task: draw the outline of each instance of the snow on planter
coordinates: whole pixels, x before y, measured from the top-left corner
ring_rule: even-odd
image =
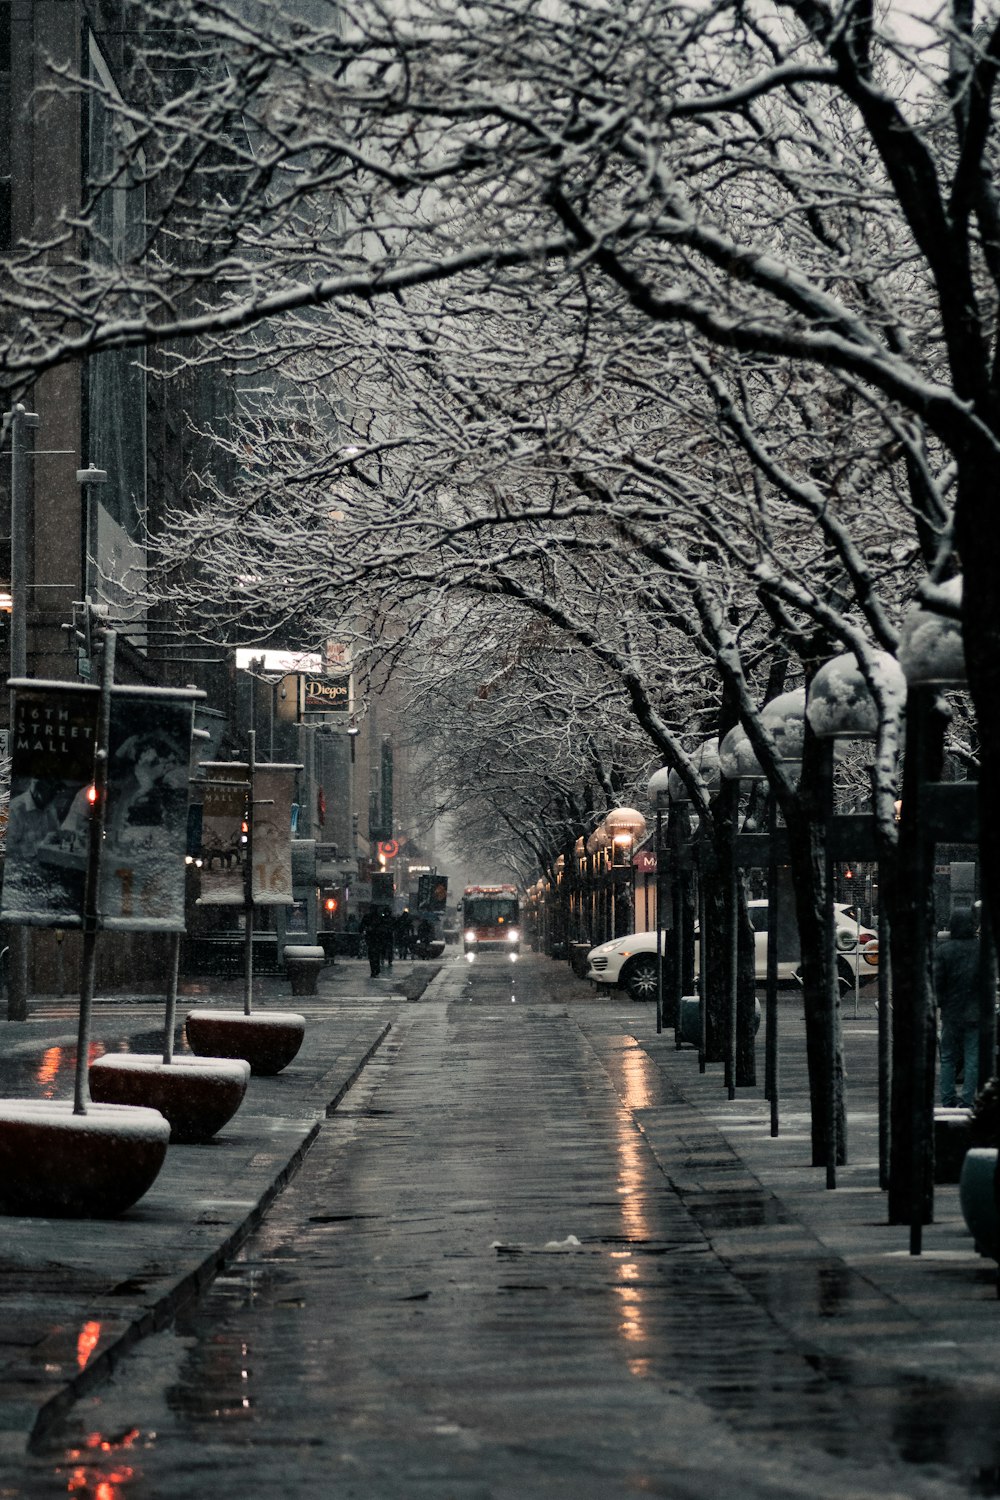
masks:
[[[967,679],[961,621],[934,609],[930,602],[911,605],[903,617],[898,660],[910,685],[963,685]],[[962,600],[962,579],[958,576],[937,587],[936,594],[945,604],[960,608]]]
[[[854,654],[846,653],[830,659],[818,670],[809,688],[807,714],[812,731],[821,738],[844,739],[873,739],[878,731],[879,714],[878,707]],[[872,657],[870,671],[884,695],[889,712],[898,719],[905,707],[907,679],[898,661],[889,652],[876,652]]]
[[[169,1123],[171,1143],[194,1143],[208,1141],[231,1119],[244,1099],[250,1076],[250,1063],[244,1059],[209,1057],[180,1058],[164,1064],[161,1054],[105,1054],[90,1065],[89,1080],[92,1097],[100,1103],[141,1106],[158,1110]]]
[[[224,1058],[241,1058],[249,1062],[252,1074],[270,1076],[279,1072],[297,1055],[304,1037],[305,1017],[297,1013],[278,1011],[245,1013],[232,1010],[199,1007],[189,1012],[185,1024],[188,1044],[196,1055]]]
[[[85,1114],[74,1114],[72,1101],[1,1099],[0,1104],[0,1209],[4,1214],[55,1217],[101,1218],[119,1215],[138,1201],[154,1182],[165,1158],[170,1132],[168,1121],[157,1110],[91,1103]]]

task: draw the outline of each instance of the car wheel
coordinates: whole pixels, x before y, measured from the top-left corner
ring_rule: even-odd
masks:
[[[841,955],[838,959],[838,982],[842,996],[854,989],[855,983],[854,973],[849,963]]]
[[[655,1001],[657,993],[657,960],[655,955],[645,955],[632,960],[623,973],[621,983],[633,1001]]]

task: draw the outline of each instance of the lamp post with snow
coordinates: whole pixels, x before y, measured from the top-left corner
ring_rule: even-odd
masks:
[[[867,677],[852,652],[829,659],[816,673],[808,690],[807,717],[814,736],[829,742],[873,741],[880,728],[880,709],[869,685],[869,678],[877,685],[883,705],[899,720],[906,697],[906,680],[897,659],[887,652],[873,652],[866,663]],[[883,1187],[888,1182],[889,1120],[891,1085],[891,1013],[889,999],[889,932],[886,902],[880,902],[879,925],[878,1087],[879,1115],[880,1180]],[[832,806],[829,810],[829,857],[856,859],[873,853],[874,817],[838,817]],[[857,986],[861,958],[860,945],[856,940],[854,978]],[[859,934],[861,913],[856,910]]]

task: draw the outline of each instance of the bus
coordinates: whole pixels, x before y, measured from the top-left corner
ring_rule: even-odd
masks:
[[[463,892],[462,915],[464,951],[468,956],[480,951],[503,950],[516,957],[520,951],[520,920],[518,892],[514,885],[497,884],[467,886]]]

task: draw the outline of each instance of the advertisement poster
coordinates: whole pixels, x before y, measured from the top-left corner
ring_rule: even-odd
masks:
[[[108,798],[102,859],[99,908],[102,927],[133,930],[183,931],[190,767],[194,706],[192,698],[166,689],[114,688],[112,693],[108,750]]]
[[[291,829],[297,765],[266,764],[255,767],[253,791],[252,858],[252,900],[260,904],[288,905],[293,902]]]
[[[200,773],[206,778],[203,795],[202,818],[202,859],[200,904],[245,906],[244,865],[246,846],[245,826],[248,808],[248,764],[235,762],[203,762]]]
[[[88,853],[90,806],[87,791],[93,780],[99,689],[84,685],[41,682],[15,689],[10,802],[0,919],[16,924],[73,928],[82,926],[84,884]]]

